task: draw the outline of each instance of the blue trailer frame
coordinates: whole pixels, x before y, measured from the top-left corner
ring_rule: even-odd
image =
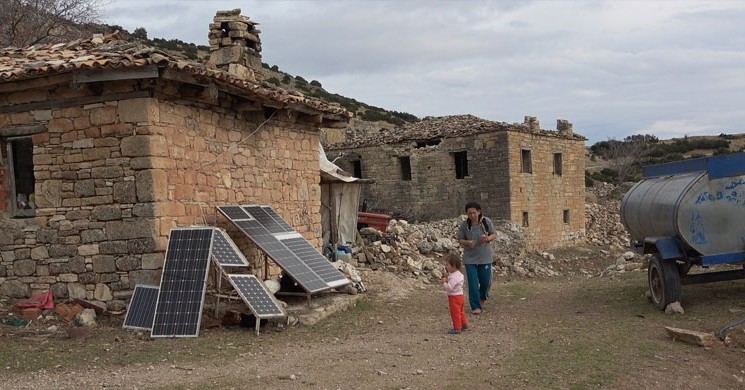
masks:
[[[711,272],[689,275],[688,271],[694,266],[707,267],[724,264],[745,264],[745,245],[741,251],[711,254],[706,255],[700,252],[678,235],[667,236],[645,237],[641,241],[632,239],[630,246],[636,251],[643,254],[654,254],[655,258],[650,263],[648,278],[653,301],[658,308],[663,309],[670,303],[680,299],[680,285],[704,283],[745,278],[745,268],[727,271]],[[708,175],[709,180],[741,176],[726,188],[745,193],[745,181],[742,177],[745,173],[745,152],[736,153],[647,166],[642,168],[643,180],[689,174],[699,173]],[[708,193],[700,199],[700,202],[733,200],[720,192]],[[684,191],[679,196],[671,215],[676,217]],[[625,197],[621,207],[622,218],[625,212],[627,198]],[[745,208],[745,203],[736,196],[734,201]],[[627,195],[631,194],[633,187]]]

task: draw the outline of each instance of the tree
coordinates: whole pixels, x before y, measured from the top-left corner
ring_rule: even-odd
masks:
[[[613,161],[618,174],[617,179],[618,184],[623,183],[638,165],[641,159],[653,144],[658,142],[657,137],[648,135],[635,135],[627,137],[622,141],[611,139],[607,141],[605,153],[606,158]]]
[[[147,40],[147,32],[145,28],[143,27],[138,27],[133,31],[132,36],[138,39],[143,40]]]
[[[81,25],[98,22],[101,12],[102,0],[0,0],[0,47],[24,47],[42,43],[49,43],[67,41],[83,37],[87,32],[82,29]]]

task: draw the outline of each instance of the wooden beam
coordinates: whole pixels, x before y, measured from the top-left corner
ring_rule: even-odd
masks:
[[[322,123],[323,123],[323,116],[320,114],[312,114],[298,113],[296,121],[298,123],[304,123],[318,125]]]
[[[69,82],[72,76],[69,72],[64,74],[59,74],[23,80],[11,81],[0,83],[0,93],[13,92],[24,90],[36,89],[56,85],[65,84]]]
[[[262,105],[257,102],[247,101],[243,101],[241,102],[235,103],[230,107],[235,111],[243,113],[248,112],[262,111],[263,109]]]
[[[201,86],[205,86],[209,83],[206,81],[201,81],[191,75],[168,68],[166,68],[162,73],[162,78],[165,79],[179,82],[189,84],[199,85]]]
[[[99,96],[89,96],[58,100],[53,100],[0,107],[0,113],[21,112],[34,110],[38,110],[70,107],[110,101],[123,100],[151,97],[151,91],[142,90],[138,91]]]
[[[335,120],[327,119],[327,118],[321,123],[320,127],[325,128],[330,128],[341,129],[349,127],[349,125],[347,121],[343,120]]]
[[[43,124],[37,124],[35,125],[14,126],[8,127],[0,128],[0,137],[28,136],[34,134],[41,133],[47,130],[47,126]]]
[[[73,83],[78,84],[105,81],[157,78],[159,75],[158,65],[154,64],[149,64],[149,65],[127,68],[100,69],[92,70],[77,71],[73,73]]]

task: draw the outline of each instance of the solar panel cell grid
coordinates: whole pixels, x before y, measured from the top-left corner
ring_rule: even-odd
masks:
[[[234,274],[228,275],[231,283],[247,304],[253,313],[259,318],[277,317],[285,315],[283,310],[279,304],[267,290],[261,281],[255,275]]]
[[[177,228],[171,230],[164,264],[151,335],[151,337],[194,337],[198,335],[205,294],[212,236],[214,228]]]
[[[235,224],[265,252],[294,280],[303,287],[306,292],[313,293],[349,284],[349,280],[330,263],[323,255],[298,233],[269,206],[249,205],[242,206],[222,206],[217,209]],[[235,211],[235,207],[240,207],[247,217],[241,220],[234,217],[240,213]]]
[[[136,285],[129,305],[126,314],[125,319],[123,324],[123,328],[151,330],[152,328],[156,303],[159,290],[158,286]]]
[[[218,209],[221,212],[231,220],[239,220],[246,219],[250,218],[243,209],[239,206],[219,206]]]
[[[211,252],[212,255],[220,266],[248,266],[248,261],[238,249],[230,238],[225,232],[220,229],[215,229]]]

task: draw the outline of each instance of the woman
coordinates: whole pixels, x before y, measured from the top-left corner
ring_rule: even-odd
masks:
[[[494,225],[491,220],[481,214],[481,206],[475,202],[470,202],[465,205],[467,219],[459,226],[458,235],[458,242],[464,248],[463,257],[467,277],[469,302],[472,313],[476,315],[481,314],[485,302],[488,298],[491,283],[493,252],[490,243],[496,238]]]

